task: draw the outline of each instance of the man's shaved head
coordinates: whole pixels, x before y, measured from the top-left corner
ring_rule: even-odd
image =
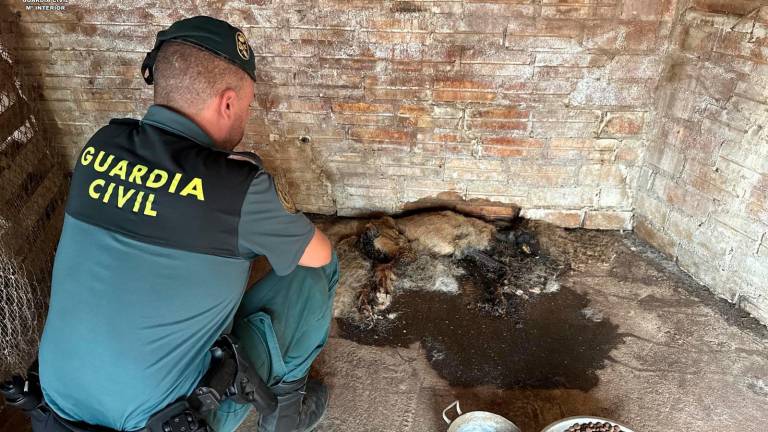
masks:
[[[162,45],[153,69],[154,75],[154,103],[175,108],[191,113],[197,113],[214,97],[227,88],[233,89],[239,94],[244,91],[253,91],[252,86],[248,85],[251,81],[243,71],[229,62],[193,45],[181,42],[169,41]]]
[[[249,106],[254,97],[253,83],[248,75],[238,67],[212,53],[187,43],[172,41],[163,43],[154,66],[154,104],[164,105],[191,116],[195,120],[226,149],[234,148],[242,139],[249,114]],[[230,121],[221,133],[214,130],[224,126],[214,113],[222,114],[223,110],[233,113]]]

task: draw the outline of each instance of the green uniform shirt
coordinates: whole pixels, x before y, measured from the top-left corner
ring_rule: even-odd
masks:
[[[141,429],[150,416],[168,404],[189,394],[207,369],[210,360],[208,350],[218,336],[229,327],[243,295],[251,259],[264,254],[280,276],[293,271],[314,233],[314,227],[302,213],[291,213],[283,208],[271,176],[263,170],[257,157],[253,162],[232,159],[229,154],[215,148],[210,138],[190,119],[165,107],[153,105],[140,122],[131,120],[112,121],[88,142],[75,168],[64,224],[54,264],[51,302],[39,353],[41,382],[46,401],[62,417],[121,430]],[[169,175],[162,189],[150,186],[154,168]],[[131,178],[138,165],[147,166],[148,174]],[[181,180],[177,188],[169,185],[176,173]],[[184,182],[201,177],[198,187],[192,181],[182,190]]]

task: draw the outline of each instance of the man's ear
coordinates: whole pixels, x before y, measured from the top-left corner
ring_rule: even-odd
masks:
[[[227,120],[231,120],[235,118],[237,97],[237,93],[231,88],[227,88],[220,93],[219,108],[218,106],[219,115],[223,118]]]

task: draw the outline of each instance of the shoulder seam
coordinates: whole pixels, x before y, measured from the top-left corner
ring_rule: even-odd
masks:
[[[240,210],[238,220],[236,225],[235,223],[235,249],[237,252],[239,257],[244,258],[242,251],[240,249],[240,226],[243,216],[243,212],[246,200],[253,184],[254,178],[263,171],[260,169],[252,172],[249,179],[248,186],[242,198],[240,205]]]

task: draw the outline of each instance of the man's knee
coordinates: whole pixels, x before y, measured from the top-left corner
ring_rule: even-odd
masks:
[[[241,303],[237,318],[242,318],[256,312],[266,311],[276,320],[292,316],[296,313],[310,313],[311,315],[322,316],[331,308],[339,278],[339,264],[337,255],[334,250],[330,263],[317,268],[298,266],[288,275],[279,276],[272,271],[261,280],[255,283],[246,293]]]
[[[304,304],[308,310],[316,311],[320,318],[331,309],[335,294],[336,287],[338,283],[338,262],[334,259],[328,264],[319,268],[312,269],[314,275],[310,284],[302,289],[294,301]]]
[[[323,267],[327,279],[328,287],[329,292],[334,292],[336,287],[338,283],[339,275],[339,264],[337,255],[335,250],[333,250],[332,255],[331,262]]]
[[[306,278],[310,280],[310,285],[319,285],[325,287],[327,292],[334,292],[337,284],[338,284],[339,272],[339,265],[338,258],[335,251],[333,251],[331,261],[326,265],[319,267],[297,267],[296,271],[303,272]],[[304,276],[298,279],[304,280]]]

